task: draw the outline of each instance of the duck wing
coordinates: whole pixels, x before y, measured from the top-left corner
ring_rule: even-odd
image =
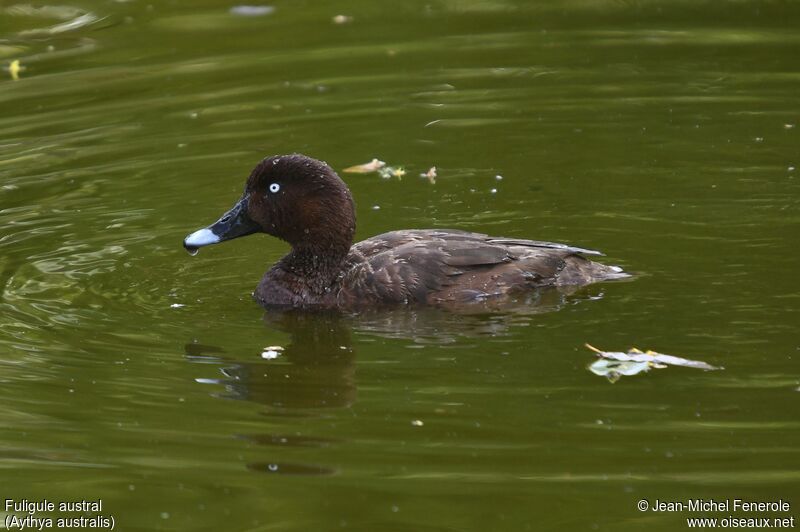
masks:
[[[602,256],[605,254],[600,251],[577,247],[564,244],[544,241],[537,241],[521,239],[493,238],[487,236],[489,242],[503,245],[514,246],[519,246],[535,248],[553,249],[565,251],[572,253],[578,253],[584,255],[589,255]]]
[[[375,236],[355,244],[354,248],[367,257],[394,248],[407,243],[422,240],[439,239],[451,242],[466,242],[495,244],[509,246],[519,246],[535,248],[556,249],[580,254],[602,256],[603,252],[554,242],[494,237],[485,234],[449,229],[429,229],[427,230],[403,230],[389,232]]]
[[[538,286],[558,285],[558,276],[567,267],[570,260],[591,264],[597,264],[580,257],[579,253],[598,254],[600,253],[555,243],[490,237],[482,234],[459,231],[431,230],[411,230],[386,233],[361,242],[353,246],[337,298],[342,305],[358,305],[357,299],[388,303],[464,301],[504,295],[510,292]]]

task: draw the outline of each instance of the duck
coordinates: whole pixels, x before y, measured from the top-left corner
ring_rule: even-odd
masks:
[[[292,250],[264,273],[252,296],[264,308],[346,310],[385,306],[414,305],[441,306],[515,297],[520,294],[548,287],[577,286],[629,276],[621,268],[596,262],[586,257],[603,255],[597,251],[553,242],[501,237],[453,229],[412,229],[391,231],[353,243],[356,227],[355,203],[347,185],[328,164],[300,153],[265,157],[250,173],[241,196],[216,222],[185,237],[182,245],[193,256],[202,247],[257,233],[265,233],[288,243]]]

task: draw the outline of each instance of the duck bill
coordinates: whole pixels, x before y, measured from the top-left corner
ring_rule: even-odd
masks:
[[[191,254],[196,254],[199,248],[229,240],[261,231],[260,226],[247,215],[247,206],[248,196],[245,195],[228,211],[216,222],[212,225],[189,234],[184,240],[183,244],[185,249]]]

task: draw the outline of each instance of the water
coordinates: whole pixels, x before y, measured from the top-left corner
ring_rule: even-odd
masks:
[[[3,499],[100,500],[122,530],[642,530],[680,530],[694,513],[638,512],[639,499],[737,498],[799,502],[798,493],[798,251],[800,136],[798,5],[788,3],[566,2],[542,5],[505,1],[303,4],[281,1],[256,10],[221,2],[85,2],[55,5],[5,4],[0,8],[0,60],[20,60],[19,80],[0,72],[0,316],[0,463]],[[249,298],[263,271],[287,249],[263,234],[232,241],[190,257],[180,246],[184,235],[215,220],[238,198],[249,169],[265,155],[297,151],[325,160],[338,170],[377,158],[406,168],[405,178],[384,180],[373,174],[344,176],[357,200],[358,239],[398,228],[450,227],[563,242],[607,252],[606,261],[636,273],[634,280],[593,286],[573,294],[545,293],[525,311],[484,309],[469,316],[419,309],[346,316],[265,315]],[[610,350],[649,348],[726,367],[717,373],[670,367],[610,383],[586,370],[594,359],[585,342]],[[436,184],[417,176],[436,165]]]

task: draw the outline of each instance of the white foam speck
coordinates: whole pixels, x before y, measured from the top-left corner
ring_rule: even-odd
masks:
[[[265,5],[238,5],[230,8],[229,12],[234,15],[252,17],[263,16],[271,14],[276,10],[273,6]]]
[[[261,354],[261,357],[266,360],[271,360],[275,359],[279,357],[284,348],[280,346],[269,346],[265,347]]]

